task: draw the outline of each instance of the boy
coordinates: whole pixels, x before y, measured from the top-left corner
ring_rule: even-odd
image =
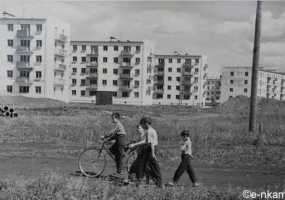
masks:
[[[183,174],[186,170],[193,184],[193,187],[199,186],[193,169],[191,163],[192,158],[193,160],[192,151],[192,144],[190,139],[190,135],[188,130],[185,130],[180,133],[183,141],[183,143],[181,147],[182,154],[181,155],[181,161],[179,166],[175,172],[173,179],[173,183],[169,183],[168,185],[170,186],[174,186],[175,183],[176,185],[178,181],[182,174]]]
[[[108,141],[115,140],[115,142],[110,148],[111,153],[115,155],[116,169],[118,175],[123,175],[123,160],[125,151],[126,141],[126,133],[125,129],[123,125],[119,120],[120,120],[120,114],[118,113],[114,113],[111,115],[113,123],[115,123],[116,126],[115,127],[109,134],[103,137],[103,139],[107,139]]]
[[[138,181],[140,184],[141,179],[146,175],[151,177],[157,186],[162,187],[162,180],[161,175],[160,168],[155,155],[155,147],[157,146],[158,142],[157,132],[151,127],[151,119],[149,118],[143,117],[140,121],[139,125],[140,123],[139,129],[144,132],[143,137],[141,141],[130,145],[130,148],[132,148],[140,145],[141,147],[140,154],[139,154],[137,159],[139,163],[137,166],[137,173],[136,171]]]

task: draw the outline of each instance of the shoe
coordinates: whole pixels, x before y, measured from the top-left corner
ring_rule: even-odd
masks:
[[[176,185],[172,182],[168,182],[167,184],[166,182],[166,186],[170,187],[174,187]]]
[[[193,187],[196,187],[200,186],[200,183],[197,183],[197,182],[193,184]]]

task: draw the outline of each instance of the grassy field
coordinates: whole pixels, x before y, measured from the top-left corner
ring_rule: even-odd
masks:
[[[209,109],[202,109],[193,107],[177,106],[150,106],[146,107],[121,105],[101,106],[86,104],[69,104],[45,99],[9,98],[0,97],[1,103],[15,104],[19,117],[14,119],[0,118],[0,157],[21,157],[76,158],[83,147],[98,143],[100,135],[106,133],[113,126],[110,119],[110,114],[115,111],[120,112],[124,117],[122,121],[127,130],[130,141],[137,137],[135,127],[142,116],[150,116],[153,120],[153,125],[159,134],[159,158],[162,165],[176,166],[179,159],[179,132],[184,129],[190,129],[196,166],[224,168],[264,169],[273,172],[285,171],[285,102],[260,100],[258,107],[258,122],[261,126],[260,132],[253,134],[248,133],[248,98],[238,97],[218,107]],[[23,199],[29,199],[35,193],[39,200],[50,195],[52,199],[72,199],[69,195],[73,195],[75,199],[102,199],[104,194],[108,193],[101,183],[85,183],[83,179],[71,179],[64,177],[57,178],[53,175],[48,175],[43,178],[30,180],[26,182],[8,180],[2,183],[5,187],[4,192],[10,191],[9,195],[17,195]],[[158,193],[155,188],[148,188],[152,192],[147,196],[137,188],[129,186],[122,189],[116,186],[108,185],[109,190],[118,191],[113,199],[214,199],[240,199],[241,189],[235,188],[227,188],[223,190],[210,187],[203,187],[189,191],[179,188],[172,188],[164,189]],[[73,183],[77,188],[72,192],[70,188]],[[41,188],[41,180],[46,187]]]

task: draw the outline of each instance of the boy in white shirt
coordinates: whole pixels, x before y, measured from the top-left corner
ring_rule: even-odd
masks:
[[[162,187],[162,181],[160,169],[159,165],[157,161],[155,153],[155,149],[158,143],[158,139],[157,132],[151,126],[151,119],[149,118],[143,117],[140,121],[140,127],[142,127],[138,129],[142,132],[142,140],[134,144],[130,144],[130,148],[133,148],[137,146],[141,146],[141,151],[137,159],[139,163],[137,166],[137,177],[139,183],[145,175],[149,175],[153,180],[157,186]]]
[[[193,159],[192,150],[192,143],[190,139],[190,135],[188,130],[185,130],[180,133],[180,134],[184,143],[181,145],[181,150],[182,152],[181,157],[181,161],[179,166],[175,172],[173,179],[173,183],[169,183],[168,185],[172,186],[177,183],[180,178],[186,170],[189,176],[189,177],[193,184],[193,187],[195,187],[199,185],[197,182],[197,179],[194,171],[191,164],[191,160]]]

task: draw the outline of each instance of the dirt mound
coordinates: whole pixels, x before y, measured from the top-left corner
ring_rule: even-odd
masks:
[[[0,96],[0,104],[5,105],[14,105],[16,109],[17,108],[33,108],[50,107],[59,107],[67,105],[66,103],[56,100],[44,98],[32,98],[20,96]]]

